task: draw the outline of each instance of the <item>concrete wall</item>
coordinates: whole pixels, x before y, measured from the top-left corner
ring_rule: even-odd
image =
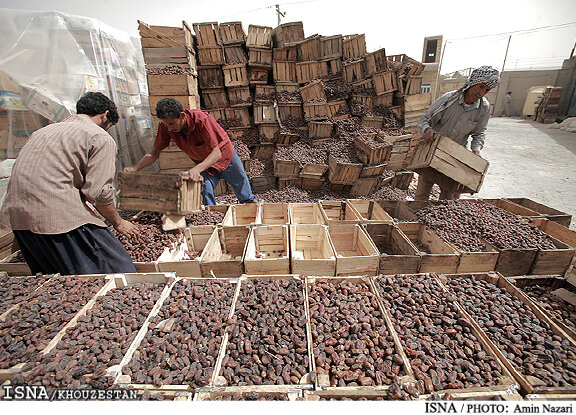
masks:
[[[561,115],[576,116],[576,95],[575,91],[576,85],[576,56],[570,59],[566,59],[563,63],[562,69],[559,70],[556,86],[560,86],[564,88],[559,107],[559,114]]]
[[[510,116],[521,116],[527,95],[529,89],[534,86],[556,86],[559,70],[526,70],[524,71],[506,71],[502,74],[499,88],[489,92],[487,97],[493,107],[493,115],[500,116],[503,110],[505,100],[504,97],[508,91],[512,91],[512,98],[510,112]]]

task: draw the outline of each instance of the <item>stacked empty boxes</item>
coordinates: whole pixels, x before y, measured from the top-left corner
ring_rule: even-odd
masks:
[[[563,87],[557,87],[547,86],[544,96],[536,108],[534,114],[534,120],[538,122],[547,124],[556,122],[557,114],[559,106],[560,99],[562,95]]]
[[[156,105],[161,98],[172,97],[179,101],[184,108],[191,109],[200,108],[200,98],[198,88],[197,69],[192,32],[184,21],[182,27],[151,26],[139,21],[139,28],[143,53],[147,71],[150,109],[155,121],[155,130],[158,126],[158,120],[156,116]],[[192,167],[194,164],[189,157],[172,144],[162,152],[158,160],[160,170],[166,172],[176,172]]]

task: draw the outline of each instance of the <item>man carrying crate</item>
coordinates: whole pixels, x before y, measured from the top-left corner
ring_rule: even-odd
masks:
[[[163,98],[157,103],[156,112],[160,122],[156,139],[152,150],[133,166],[124,168],[125,172],[138,171],[154,163],[158,158],[162,150],[168,146],[171,140],[197,164],[189,170],[191,180],[204,180],[203,189],[203,205],[216,205],[214,190],[221,178],[225,179],[232,187],[240,203],[250,203],[254,201],[254,196],[242,163],[236,152],[232,143],[226,132],[208,112],[200,110],[185,110],[179,102],[173,98]]]
[[[472,136],[470,147],[473,153],[479,155],[485,141],[485,133],[490,115],[490,105],[484,95],[497,85],[500,80],[498,71],[490,66],[482,66],[472,72],[462,87],[457,90],[448,92],[436,100],[426,111],[418,123],[418,130],[422,135],[421,139],[424,143],[433,141],[434,131],[450,138],[466,148],[468,144],[468,138]],[[415,195],[415,200],[428,200],[434,181],[421,174],[418,180],[418,184]],[[440,199],[458,199],[460,194],[441,187]]]

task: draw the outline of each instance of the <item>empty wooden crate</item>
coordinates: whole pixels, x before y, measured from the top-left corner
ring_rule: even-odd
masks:
[[[420,258],[419,251],[403,233],[398,228],[391,224],[380,224],[370,223],[364,225],[368,234],[373,241],[380,254],[380,258],[379,273],[384,275],[405,274],[413,274],[418,272],[420,265]]]
[[[336,256],[336,276],[356,276],[367,275],[371,276],[378,275],[379,270],[380,254],[374,243],[361,226],[357,224],[334,224],[327,227]]]
[[[349,199],[345,202],[350,205],[352,209],[361,220],[362,222],[383,223],[393,223],[393,220],[387,212],[376,202],[372,200],[354,199]]]
[[[259,222],[259,204],[255,203],[248,203],[246,204],[235,204],[230,206],[225,215],[222,221],[222,226],[246,226],[253,225]]]
[[[244,226],[236,226],[232,227],[216,228],[206,244],[201,256],[201,263],[202,275],[205,277],[240,277],[243,273],[243,261],[245,249],[250,229]]]
[[[252,227],[248,241],[244,261],[245,274],[253,275],[278,275],[290,273],[290,263],[288,231],[288,225],[264,225]]]
[[[344,201],[325,201],[321,200],[318,203],[325,222],[327,225],[338,224],[358,224],[361,222],[361,218],[357,214],[351,207],[351,206]]]
[[[288,208],[290,219],[290,224],[324,224],[324,216],[323,216],[319,206],[317,203],[289,203]]]
[[[335,276],[336,259],[326,225],[308,224],[301,224],[299,225],[290,225],[290,237],[291,265],[293,274],[313,276]]]
[[[202,196],[202,181],[192,181],[186,171],[178,174],[166,174],[135,172],[120,172],[118,176],[118,208],[129,210],[141,210],[161,212],[173,212],[181,215],[201,210]]]
[[[263,225],[276,225],[289,224],[290,220],[288,210],[288,204],[284,203],[262,203],[260,206],[260,223]]]
[[[414,246],[420,250],[422,257],[419,272],[452,273],[456,273],[458,266],[460,257],[458,251],[453,247],[444,241],[433,231],[423,224],[403,222],[398,224],[398,228],[410,239]]]

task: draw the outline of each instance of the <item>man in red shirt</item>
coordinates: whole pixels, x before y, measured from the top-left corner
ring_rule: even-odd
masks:
[[[214,190],[221,178],[225,179],[232,187],[240,203],[250,203],[254,201],[254,195],[241,161],[236,153],[233,145],[225,131],[208,112],[201,110],[185,110],[179,102],[173,98],[163,98],[157,103],[156,112],[160,122],[156,139],[152,150],[133,166],[124,168],[124,171],[138,171],[148,166],[157,160],[162,150],[168,146],[171,140],[197,164],[189,170],[190,176],[193,180],[199,180],[203,176],[203,205],[216,205]]]

